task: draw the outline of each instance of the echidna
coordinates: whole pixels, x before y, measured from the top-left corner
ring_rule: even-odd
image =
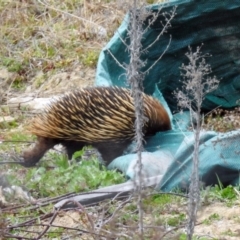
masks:
[[[28,128],[31,133],[37,136],[37,142],[33,148],[24,152],[22,165],[26,167],[30,167],[35,165],[45,153],[48,150],[58,144],[62,144],[66,149],[69,160],[75,151],[81,150],[85,145],[91,145],[97,149],[107,165],[115,158],[121,155],[127,146],[133,141],[135,133],[134,130],[135,116],[133,99],[130,90],[125,88],[111,87],[93,87],[71,92],[52,102],[43,113],[37,115]],[[144,110],[144,114],[147,119],[143,128],[145,136],[152,135],[159,131],[165,131],[171,129],[170,119],[164,107],[155,99],[143,93]]]

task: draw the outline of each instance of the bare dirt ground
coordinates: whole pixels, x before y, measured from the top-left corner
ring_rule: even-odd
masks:
[[[79,1],[79,4],[75,1],[67,0],[57,3],[59,1],[18,1],[4,0],[0,2],[0,81],[0,102],[3,107],[8,105],[8,103],[12,98],[35,97],[50,97],[73,89],[90,86],[94,85],[96,69],[97,58],[100,51],[113,35],[123,18],[127,10],[127,1],[120,0],[110,1],[99,0]],[[219,202],[215,202],[200,208],[198,222],[206,222],[196,226],[195,233],[197,236],[206,237],[205,239],[214,239],[231,240],[240,239],[240,214],[239,199],[233,205],[229,206],[225,203]],[[73,211],[62,215],[55,220],[54,224],[65,226],[67,221],[68,227],[76,227],[80,216],[77,212]],[[0,113],[0,121],[4,116],[4,122],[9,117],[15,118],[14,109],[7,111],[2,110]],[[0,140],[3,139],[8,130],[3,129],[0,133]],[[25,118],[18,128],[10,131],[19,131],[24,124]],[[216,218],[209,218],[214,215]],[[151,217],[150,213],[147,218]]]
[[[212,237],[216,239],[236,240],[240,238],[240,233],[239,220],[240,222],[239,213],[240,215],[239,200],[234,206],[228,207],[223,203],[215,203],[205,207],[201,208],[199,212],[199,216],[198,221],[201,222],[207,219],[211,219],[211,216],[216,216],[216,218],[207,223],[196,226],[195,230],[195,234],[197,235],[206,236]]]

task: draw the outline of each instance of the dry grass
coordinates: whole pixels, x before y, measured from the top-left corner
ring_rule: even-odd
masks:
[[[232,110],[226,110],[219,108],[214,110],[205,116],[203,127],[204,129],[209,130],[213,130],[219,132],[226,132],[238,129],[240,128],[240,109],[239,107]]]
[[[26,1],[12,1],[4,0],[0,2],[0,69],[5,68],[11,73],[11,80],[5,84],[16,90],[25,90],[29,84],[33,84],[36,89],[42,85],[45,81],[53,75],[59,72],[71,72],[78,68],[83,71],[89,68],[95,69],[97,61],[98,55],[100,51],[110,38],[121,22],[126,12],[123,8],[121,4],[116,4],[120,1],[112,1],[108,3],[105,1],[76,1],[72,0],[60,1],[36,1],[32,0]]]
[[[100,51],[113,35],[117,28],[121,23],[128,10],[129,5],[129,1],[125,0],[67,0],[63,1],[45,0],[21,0],[16,1],[10,0],[1,0],[0,5],[0,75],[4,75],[3,80],[0,84],[0,103],[5,101],[10,98],[9,93],[24,93],[27,89],[31,92],[41,89],[41,96],[51,95],[55,93],[46,94],[45,90],[55,89],[60,79],[55,80],[52,84],[45,86],[47,81],[58,73],[66,73],[63,77],[71,80],[77,76],[88,81],[90,79],[92,85],[94,80],[94,73]],[[163,0],[155,1],[145,1],[151,3],[161,2]],[[81,84],[75,83],[74,87]],[[89,83],[83,85],[88,87]],[[71,74],[75,76],[67,76]],[[74,86],[66,86],[69,88]],[[62,91],[66,91],[65,87]]]

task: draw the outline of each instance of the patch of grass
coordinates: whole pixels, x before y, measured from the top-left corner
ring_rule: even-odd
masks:
[[[224,202],[228,205],[227,206],[231,207],[234,202],[238,197],[237,192],[236,194],[235,188],[238,188],[230,185],[224,188],[220,182],[219,185],[216,185],[212,187],[208,187],[205,189],[201,191],[202,199],[203,197],[202,203],[206,205],[211,204],[212,202],[219,201]]]
[[[116,11],[116,1],[110,1],[106,6],[106,0],[94,1],[81,1],[69,0],[58,2],[50,0],[42,2],[24,1],[17,2],[4,0],[0,4],[0,66],[6,67],[8,71],[16,73],[16,79],[12,85],[17,90],[23,90],[30,81],[41,71],[44,73],[49,73],[48,78],[57,72],[71,71],[77,67],[80,68],[88,67],[92,68],[96,67],[98,56],[101,49],[104,46],[120,24],[125,14],[121,8]],[[43,83],[42,79],[37,80],[37,88]]]
[[[98,57],[100,52],[101,51],[92,50],[90,51],[84,51],[84,52],[80,54],[79,58],[82,63],[87,67],[91,67],[92,68],[97,66]]]
[[[182,224],[182,222],[186,219],[186,215],[182,213],[176,216],[172,217],[171,217],[167,219],[167,224],[170,226],[179,226],[177,225]]]
[[[233,186],[230,185],[224,188],[221,186],[218,185],[213,188],[213,193],[214,193],[220,198],[218,199],[228,200],[232,200],[236,199],[237,195],[235,191]]]
[[[5,139],[5,140],[10,141],[30,141],[34,139],[35,139],[35,137],[31,135],[27,134],[23,132],[10,132],[12,133],[8,133]]]
[[[122,224],[127,225],[131,225],[138,222],[139,216],[136,214],[130,213],[132,212],[128,212],[124,213],[124,212],[119,216],[119,220]]]
[[[186,215],[185,208],[183,207],[184,201],[185,198],[180,197],[173,194],[163,193],[156,193],[151,195],[150,195],[143,200],[143,208],[146,214],[150,214],[152,219],[151,225],[164,226],[177,226],[185,223]]]
[[[18,122],[14,119],[10,121],[1,121],[0,124],[0,129],[6,129],[10,130],[10,129],[18,127]]]
[[[228,229],[228,230],[221,233],[223,235],[231,236],[232,237],[237,236],[239,235],[235,232],[234,232],[230,229]]]
[[[20,153],[22,150],[23,145],[30,144],[28,143],[23,143],[25,142],[29,142],[33,141],[35,137],[26,133],[25,134],[23,130],[22,132],[17,131],[13,131],[11,132],[4,132],[2,136],[3,136],[3,141],[1,145],[0,143],[0,153],[2,152],[6,153],[7,152],[12,152],[13,150],[13,148],[16,153]]]
[[[203,236],[205,237],[197,236],[193,236],[193,239],[191,240],[219,240],[210,236],[208,237]],[[184,233],[180,235],[179,240],[187,240],[188,239],[186,234]]]
[[[55,227],[53,230],[48,232],[46,236],[47,237],[50,239],[59,239],[60,236],[61,238],[62,233],[63,235],[64,229],[60,227],[55,228],[57,227]]]
[[[21,72],[19,71],[23,70],[23,66],[21,65],[24,65],[20,62],[12,58],[8,57],[5,57],[1,59],[1,62],[3,66],[7,67],[8,71],[11,72]]]
[[[39,197],[50,197],[67,193],[72,192],[80,192],[120,183],[126,181],[122,174],[118,173],[115,171],[108,171],[105,167],[101,166],[101,170],[99,161],[96,159],[84,160],[80,162],[74,161],[69,163],[66,156],[62,154],[51,153],[50,155],[51,161],[41,162],[41,166],[37,168],[33,168],[29,169],[21,185],[25,185],[27,189],[33,189],[33,195]]]
[[[220,214],[215,213],[211,215],[207,218],[209,219],[204,220],[204,224],[209,225],[214,221],[219,220],[222,218],[218,215]]]
[[[176,197],[175,195],[164,193],[157,193],[146,197],[143,201],[143,206],[146,212],[151,212],[157,209],[157,213],[159,213],[159,211],[164,214],[169,212],[170,210],[172,214],[177,214],[180,212],[175,210],[172,206],[176,205],[177,204],[181,204],[182,198],[180,197]]]
[[[6,67],[9,72],[11,72],[16,73],[16,74],[12,80],[12,84],[11,86],[16,89],[24,89],[25,87],[26,82],[27,82],[25,78],[26,76],[27,66],[24,60],[18,61],[18,60],[11,57],[7,57],[3,56],[2,57],[0,60],[0,67],[1,65],[5,67]],[[1,57],[1,53],[0,55]]]
[[[151,203],[152,204],[157,205],[159,206],[171,203],[174,201],[175,197],[174,195],[162,193],[158,193],[154,194],[146,199],[144,201],[145,204],[149,204],[150,201]]]

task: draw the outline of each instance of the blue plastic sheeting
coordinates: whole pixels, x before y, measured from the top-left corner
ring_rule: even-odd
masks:
[[[151,10],[156,11],[163,6],[162,12],[171,11],[174,5],[177,5],[176,15],[171,23],[172,27],[151,47],[140,57],[147,63],[143,71],[149,68],[165,50],[171,35],[172,39],[169,47],[162,58],[150,71],[146,76],[143,84],[145,92],[152,95],[160,100],[168,110],[171,117],[173,127],[172,131],[157,134],[148,140],[145,147],[146,151],[143,155],[144,171],[148,174],[156,175],[165,173],[158,188],[167,191],[177,188],[186,188],[189,184],[192,165],[193,141],[193,133],[188,130],[190,119],[188,112],[178,113],[178,108],[172,92],[181,87],[180,65],[187,62],[186,54],[189,44],[194,50],[204,42],[202,49],[203,54],[209,53],[213,56],[205,60],[211,65],[213,73],[220,81],[218,89],[206,96],[202,106],[202,111],[209,111],[217,107],[232,108],[237,106],[237,102],[240,98],[240,14],[240,0],[207,0],[185,1],[179,0],[163,5],[152,5]],[[239,159],[240,147],[240,135],[238,131],[229,133],[221,134],[214,132],[203,132],[201,136],[200,157],[200,179],[206,185],[217,184],[219,179],[223,184],[235,184],[239,182],[239,175],[240,163]],[[114,85],[126,87],[126,72],[119,64],[124,65],[129,63],[129,54],[122,39],[128,44],[127,32],[128,16],[126,17],[114,36],[101,53],[98,64],[96,79],[96,85],[109,86]],[[125,172],[128,177],[134,178],[134,162],[137,158],[134,153],[115,159],[109,167],[116,167]],[[162,29],[163,16],[159,15],[158,19],[146,32],[142,41],[143,49],[150,45],[157,37]],[[110,55],[109,51],[114,55],[115,59]],[[159,164],[155,163],[159,158]]]
[[[173,161],[173,157],[170,151],[160,150],[156,150],[158,151],[150,152],[142,152],[142,172],[145,178],[146,177],[151,177],[165,174],[168,168]],[[138,160],[137,154],[127,154],[127,155],[116,158],[108,167],[110,169],[116,169],[116,168],[125,173],[127,179],[134,179],[137,171],[136,170],[137,159]]]
[[[240,10],[240,0],[207,0],[183,1],[179,0],[168,4],[162,11],[168,11],[172,10],[174,4],[178,4],[177,9],[177,14],[172,22],[172,27],[153,46],[148,49],[147,53],[142,54],[142,59],[147,61],[146,67],[142,70],[148,69],[158,58],[164,51],[169,42],[169,35],[172,35],[172,40],[169,48],[163,57],[148,74],[144,81],[144,88],[146,93],[153,94],[156,83],[172,110],[176,110],[176,102],[172,96],[172,92],[179,86],[180,72],[179,67],[188,60],[185,56],[189,45],[194,49],[204,43],[202,49],[203,53],[208,53],[213,56],[206,61],[211,65],[214,74],[220,81],[220,87],[213,93],[209,94],[203,104],[203,109],[210,110],[218,106],[229,108],[237,105],[236,102],[239,98],[240,86],[240,60],[239,58],[240,20],[239,14]],[[127,27],[128,17],[126,17],[114,36],[101,53],[98,64],[96,82],[97,85],[111,85],[126,86],[126,72],[113,58],[109,53],[109,51],[113,54],[119,63],[129,64],[129,55],[125,45],[121,42],[125,38],[128,45],[127,32]],[[150,28],[144,36],[142,43],[144,49],[155,40],[162,29],[161,22],[164,22],[164,18],[160,15],[156,22]],[[153,11],[157,11],[159,5],[152,7]]]
[[[200,179],[204,187],[205,186],[219,184],[219,180],[225,185],[234,184],[240,184],[240,163],[239,159],[240,149],[239,145],[240,139],[240,131],[234,131],[226,134],[220,134],[213,132],[203,132],[200,139],[201,145],[200,143],[199,159],[200,163],[199,165]],[[193,135],[184,138],[175,155],[173,162],[166,172],[158,188],[168,192],[174,188],[184,189],[188,188],[190,176],[192,168],[192,158],[194,139]]]

